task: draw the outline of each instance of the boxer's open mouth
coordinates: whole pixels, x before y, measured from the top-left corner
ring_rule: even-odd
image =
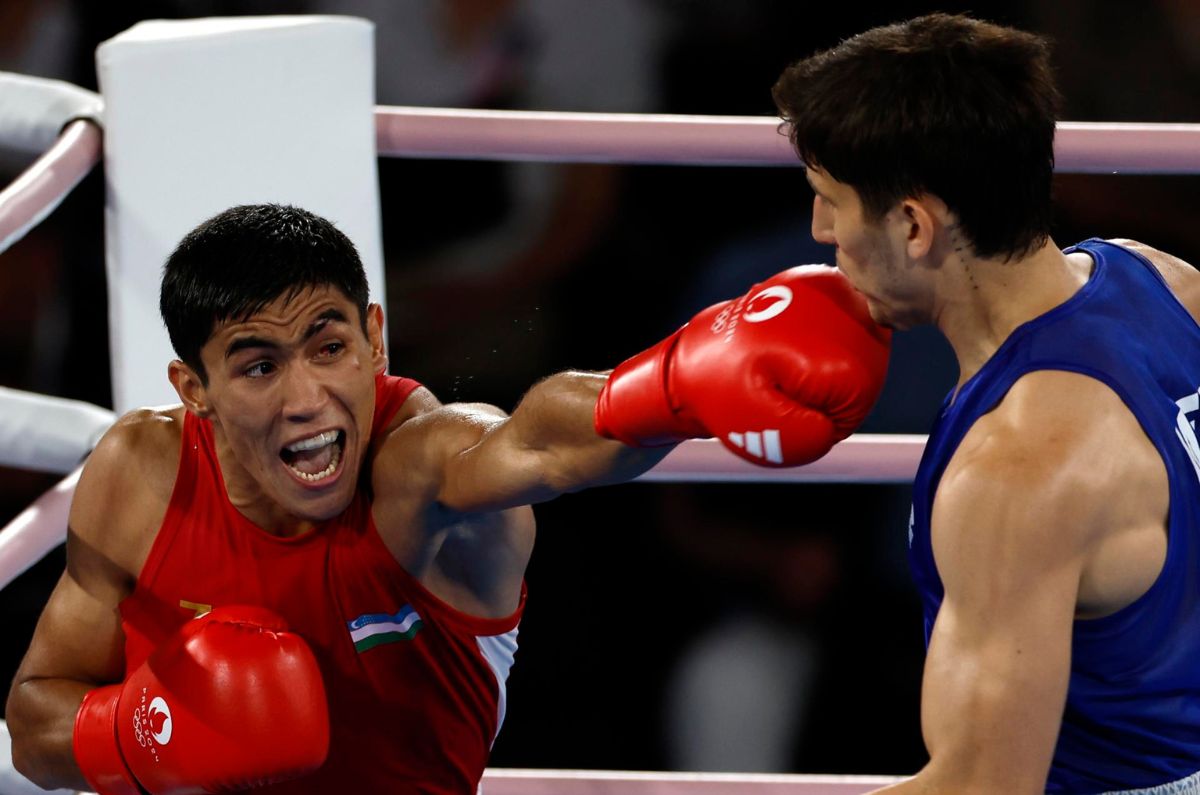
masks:
[[[281,449],[280,458],[294,475],[305,482],[316,483],[324,480],[335,474],[343,458],[345,445],[345,431],[335,429],[326,431],[291,443]]]

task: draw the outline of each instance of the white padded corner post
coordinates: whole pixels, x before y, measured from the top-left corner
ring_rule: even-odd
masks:
[[[165,374],[174,355],[157,310],[162,264],[184,234],[204,220],[236,204],[272,202],[301,206],[331,220],[355,242],[366,268],[373,300],[382,302],[384,294],[374,120],[373,25],[364,19],[328,16],[222,18],[142,22],[101,45],[96,53],[101,94],[105,100],[106,245],[114,406],[118,413],[139,406],[178,402]]]

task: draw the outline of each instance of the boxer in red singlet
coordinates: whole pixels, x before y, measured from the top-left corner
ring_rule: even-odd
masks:
[[[717,434],[737,454],[772,465],[794,465],[818,456],[862,421],[878,394],[887,365],[888,336],[870,321],[864,302],[832,268],[810,267],[787,270],[739,299],[712,307],[671,337],[606,374],[564,372],[534,385],[510,417],[490,405],[444,405],[416,382],[386,375],[381,308],[368,302],[365,276],[353,245],[328,222],[297,208],[263,205],[232,208],[191,231],[167,261],[160,304],[177,355],[167,371],[183,405],[132,412],[116,424],[87,461],[71,511],[67,567],[46,608],[7,702],[15,766],[42,787],[89,787],[104,793],[233,791],[265,785],[278,792],[472,793],[506,710],[504,690],[524,601],[524,574],[535,534],[530,504],[585,487],[623,481],[647,470],[681,439]]]

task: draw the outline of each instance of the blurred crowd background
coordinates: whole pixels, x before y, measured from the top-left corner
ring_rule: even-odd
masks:
[[[530,595],[504,728],[492,756],[497,766],[905,774],[923,764],[918,705],[922,659],[921,622],[906,567],[907,485],[627,485],[571,495],[537,508],[540,535],[528,577]],[[1193,0],[1107,0],[811,3],[777,0],[139,0],[117,3],[58,0],[4,0],[0,5],[0,70],[64,79],[95,89],[94,46],[142,19],[273,13],[334,13],[368,17],[377,24],[377,94],[380,104],[578,111],[775,115],[769,89],[785,65],[868,27],[936,10],[963,11],[1053,36],[1067,121],[1200,122],[1200,5]],[[380,167],[392,371],[422,380],[444,400],[483,400],[511,409],[534,380],[562,368],[606,369],[673,330],[694,312],[790,265],[831,259],[808,235],[812,194],[796,168],[642,167],[385,159]],[[0,258],[0,384],[110,406],[102,227],[103,173],[98,168],[48,220]],[[1056,241],[1063,246],[1088,237],[1134,237],[1200,264],[1200,180],[1189,176],[1058,175]],[[949,350],[931,330],[898,335],[888,386],[865,431],[923,434],[957,373]],[[6,689],[63,561],[61,548],[0,594],[0,677]],[[0,469],[0,524],[12,518],[57,478]],[[26,162],[0,151],[0,178],[9,183]]]

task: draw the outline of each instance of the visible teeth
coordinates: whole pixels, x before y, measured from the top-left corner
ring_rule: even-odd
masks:
[[[340,449],[335,448],[332,459],[327,467],[322,471],[315,473],[306,473],[289,464],[289,468],[297,475],[304,480],[312,482],[318,481],[331,475],[336,470],[340,460]]]
[[[294,452],[299,452],[318,448],[333,443],[338,438],[338,432],[335,430],[331,430],[307,439],[301,440],[285,447],[285,449]]]

